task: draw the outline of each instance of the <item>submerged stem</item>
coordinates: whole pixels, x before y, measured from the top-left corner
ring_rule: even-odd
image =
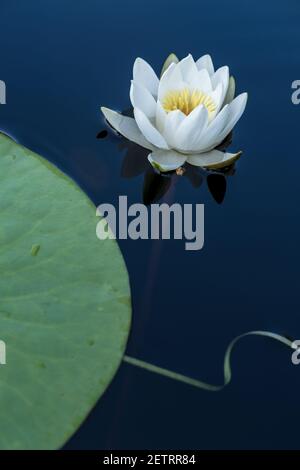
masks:
[[[231,370],[230,361],[232,350],[236,343],[241,339],[247,336],[265,336],[280,342],[293,349],[293,342],[287,338],[278,334],[266,331],[256,330],[258,331],[251,331],[238,336],[231,341],[226,350],[224,358],[224,382],[220,385],[214,385],[195,379],[186,376],[157,366],[146,362],[126,355],[123,357],[123,361],[134,366],[139,367],[146,370],[192,386],[208,391],[220,391],[227,385],[230,383],[232,375]]]

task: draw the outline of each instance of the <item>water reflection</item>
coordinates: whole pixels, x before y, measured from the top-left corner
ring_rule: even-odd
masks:
[[[219,204],[223,202],[226,192],[226,185],[227,187],[226,179],[224,175],[215,173],[216,174],[209,174],[207,177],[207,185],[210,192],[215,201]]]
[[[105,130],[101,130],[97,135],[97,138],[100,139],[106,138],[108,134],[108,131],[104,129]]]
[[[126,152],[122,162],[121,172],[121,176],[125,178],[132,178],[137,176],[143,173],[148,170],[150,165],[147,157],[150,151],[143,148],[121,137],[121,142],[118,147],[120,151],[125,150]]]
[[[143,204],[148,205],[158,202],[168,191],[171,185],[171,181],[172,175],[164,175],[157,172],[150,166],[146,171],[144,176],[143,193]]]
[[[151,166],[147,158],[150,151],[128,140],[119,134],[108,124],[108,130],[102,128],[97,135],[97,139],[102,139],[109,138],[112,142],[117,145],[120,152],[125,152],[122,163],[121,170],[121,177],[126,178],[134,178],[144,173],[144,179],[142,193],[143,204],[148,205],[157,202],[169,191],[173,178],[182,177],[188,179],[192,186],[196,189],[200,188],[205,181],[208,189],[215,202],[219,204],[223,203],[226,194],[228,177],[235,175],[235,165],[217,170],[207,170],[191,165],[186,164],[181,171],[175,171],[160,173]],[[232,131],[217,148],[218,150],[225,151],[232,142],[233,135]],[[132,109],[128,109],[122,113],[128,116],[132,116]]]

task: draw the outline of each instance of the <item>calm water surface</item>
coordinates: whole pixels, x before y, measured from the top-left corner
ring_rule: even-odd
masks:
[[[2,0],[0,10],[1,64],[0,77],[7,85],[7,106],[0,106],[0,128],[12,135],[21,143],[45,156],[74,178],[95,203],[110,202],[116,204],[119,195],[127,195],[129,204],[159,197],[168,202],[205,203],[205,248],[197,252],[186,252],[182,241],[121,241],[120,246],[128,266],[133,296],[133,323],[126,354],[213,383],[221,383],[224,350],[236,335],[254,329],[264,329],[300,338],[299,261],[300,216],[299,193],[300,156],[299,151],[299,130],[300,108],[291,104],[291,81],[300,78],[300,3],[296,0],[287,2],[250,0],[206,1],[152,1],[48,0]],[[79,430],[66,445],[67,449],[140,449],[298,448],[300,369],[291,364],[289,350],[269,339],[251,337],[238,344],[233,356],[233,383],[220,393],[208,393],[123,364],[104,396]],[[143,153],[112,135],[102,139],[95,136],[106,127],[99,112],[100,104],[121,110],[129,107],[128,92],[134,58],[145,57],[158,72],[164,59],[173,50],[180,58],[191,52],[195,57],[210,52],[217,67],[228,63],[236,78],[239,92],[249,91],[249,100],[246,112],[236,128],[230,149],[245,151],[233,175],[208,177],[197,172],[161,181],[150,172]]]

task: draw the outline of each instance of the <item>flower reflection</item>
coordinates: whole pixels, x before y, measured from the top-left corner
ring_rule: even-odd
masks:
[[[143,204],[148,205],[159,202],[168,192],[175,178],[186,178],[196,190],[206,182],[207,187],[212,197],[216,203],[221,204],[224,200],[226,194],[227,184],[227,177],[235,175],[235,164],[219,170],[206,170],[199,167],[189,165],[183,166],[182,177],[175,171],[161,173],[148,164],[147,156],[148,150],[118,135],[118,147],[120,151],[125,152],[122,163],[121,170],[121,176],[124,178],[134,178],[144,174],[144,178],[142,194]],[[107,137],[116,142],[116,131],[112,129],[109,133],[105,134],[100,130],[96,137],[100,139]],[[217,149],[224,150],[232,143],[232,131],[220,145]],[[124,114],[130,115],[131,110],[127,110]]]
[[[148,205],[158,202],[168,191],[170,189],[172,176],[168,175],[163,175],[157,172],[151,168],[147,168],[147,169],[144,175],[143,194],[143,204]]]
[[[212,173],[207,176],[207,185],[209,190],[215,201],[219,204],[223,202],[226,192],[227,183],[224,175],[215,173],[215,174]]]

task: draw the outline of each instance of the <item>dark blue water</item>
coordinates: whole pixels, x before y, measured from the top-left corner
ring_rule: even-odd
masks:
[[[128,204],[145,200],[149,202],[165,192],[163,201],[205,204],[205,248],[198,252],[186,252],[182,241],[122,241],[120,245],[128,267],[133,295],[133,324],[126,354],[213,383],[221,383],[224,350],[236,335],[254,329],[263,329],[300,338],[299,261],[300,222],[299,185],[300,164],[299,143],[300,108],[291,103],[291,81],[300,78],[300,5],[298,0],[286,2],[272,0],[164,1],[43,0],[1,0],[0,23],[1,56],[0,77],[7,84],[7,106],[0,106],[0,127],[28,147],[48,158],[76,180],[95,203],[116,202],[119,195],[128,195]],[[292,366],[289,349],[268,339],[251,337],[238,344],[233,355],[233,382],[221,393],[208,393],[124,364],[96,408],[67,445],[66,449],[165,449],[298,448],[300,367]],[[100,105],[123,110],[129,107],[128,92],[134,58],[141,55],[159,71],[164,58],[173,50],[180,58],[190,52],[196,57],[209,52],[217,66],[228,64],[237,79],[238,91],[249,91],[248,106],[234,133],[232,149],[245,151],[233,175],[212,177],[208,187],[206,175],[196,173],[161,181],[150,172],[144,154],[111,135],[101,140],[95,137],[105,126],[99,110]]]

